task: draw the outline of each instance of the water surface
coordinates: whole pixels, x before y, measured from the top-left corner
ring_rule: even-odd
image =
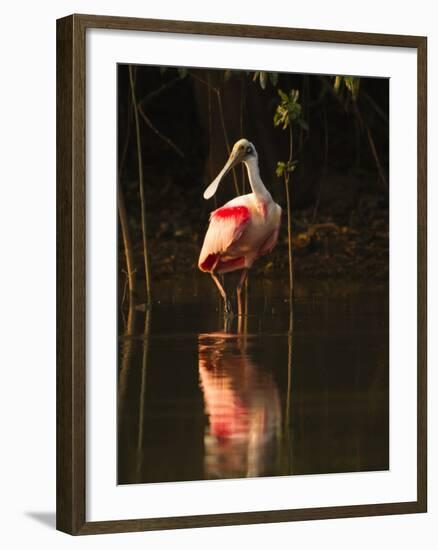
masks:
[[[122,484],[381,470],[389,468],[388,331],[388,291],[346,287],[341,291],[322,285],[297,290],[293,306],[293,326],[290,332],[290,312],[282,281],[250,284],[248,317],[225,327],[218,300],[206,277],[205,287],[188,280],[159,287],[160,300],[148,312],[139,307],[120,320],[118,411],[118,483]]]

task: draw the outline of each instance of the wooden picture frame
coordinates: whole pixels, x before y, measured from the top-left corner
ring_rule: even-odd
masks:
[[[84,15],[71,15],[57,21],[57,529],[73,535],[276,522],[427,512],[427,461],[426,422],[427,400],[426,355],[426,308],[427,140],[427,41],[425,37],[239,25]],[[220,514],[90,522],[86,521],[86,347],[86,245],[85,138],[86,111],[85,106],[85,35],[88,28],[97,28],[269,39],[384,46],[417,49],[418,119],[418,313],[417,470],[417,500],[409,502]]]

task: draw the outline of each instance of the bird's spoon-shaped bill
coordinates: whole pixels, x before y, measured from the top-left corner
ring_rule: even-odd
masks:
[[[207,188],[204,192],[203,197],[208,200],[216,193],[218,187],[222,180],[225,176],[233,167],[238,162],[238,158],[234,155],[232,153],[227,162],[219,174]]]

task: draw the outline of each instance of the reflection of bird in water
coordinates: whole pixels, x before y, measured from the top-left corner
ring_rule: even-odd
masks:
[[[236,197],[220,208],[211,213],[209,226],[205,237],[198,264],[201,270],[210,273],[220,292],[225,302],[225,311],[227,315],[231,315],[231,307],[225,291],[216,274],[242,270],[242,274],[237,287],[238,309],[238,314],[242,316],[241,292],[248,270],[257,258],[270,252],[277,242],[281,217],[281,207],[274,202],[271,195],[264,185],[260,177],[258,163],[258,156],[254,145],[244,138],[235,143],[229,158],[223,169],[216,178],[204,192],[204,198],[209,199],[214,195],[220,182],[230,170],[241,161],[246,165],[252,193]]]
[[[278,453],[279,434],[281,427],[281,414],[279,393],[271,373],[256,365],[244,350],[239,348],[243,341],[243,337],[222,333],[199,335],[199,365],[200,385],[203,393],[206,413],[209,418],[209,425],[206,429],[204,438],[205,448],[205,475],[206,479],[217,478],[250,477],[270,475],[274,472]]]

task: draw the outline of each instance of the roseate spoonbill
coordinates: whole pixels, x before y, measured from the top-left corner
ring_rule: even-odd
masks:
[[[242,287],[246,279],[248,271],[257,258],[270,252],[277,242],[281,219],[281,207],[273,201],[272,197],[260,178],[257,153],[253,144],[246,139],[240,139],[234,145],[228,160],[222,170],[204,192],[204,199],[210,199],[215,193],[220,183],[228,172],[235,166],[241,162],[245,164],[247,170],[252,193],[236,197],[211,213],[209,226],[206,233],[199,259],[198,266],[202,271],[210,273],[225,303],[225,311],[226,317],[232,315],[232,309],[226,293],[217,275],[238,270],[243,270],[237,288],[238,316],[242,315],[241,294]]]

